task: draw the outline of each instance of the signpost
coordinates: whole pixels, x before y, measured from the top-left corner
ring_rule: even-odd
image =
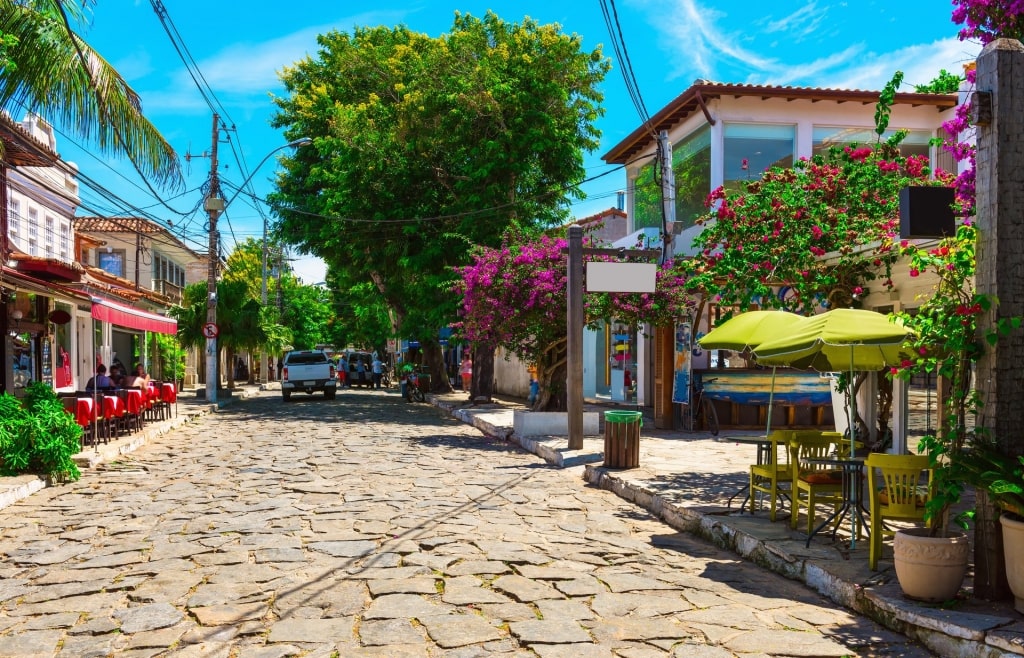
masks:
[[[568,247],[563,252],[568,254],[567,285],[567,411],[569,450],[581,450],[583,445],[583,334],[585,319],[583,307],[584,281],[583,255],[639,256],[646,258],[659,257],[662,253],[656,250],[586,249],[582,248],[583,228],[579,224],[568,228]],[[654,292],[656,266],[648,263],[623,263],[593,262],[588,264],[588,277],[593,270],[595,281],[588,280],[588,290],[611,292]]]

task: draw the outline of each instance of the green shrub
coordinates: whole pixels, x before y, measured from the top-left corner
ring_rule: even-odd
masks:
[[[0,396],[0,475],[14,475],[29,472],[39,473],[57,481],[76,480],[80,477],[80,472],[72,457],[80,451],[82,429],[70,414],[66,412],[61,401],[50,387],[37,381],[27,387],[24,403],[6,393]]]

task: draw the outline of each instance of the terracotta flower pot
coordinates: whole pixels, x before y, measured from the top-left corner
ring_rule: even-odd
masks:
[[[1007,580],[1015,598],[1015,609],[1019,612],[1024,613],[1024,517],[1005,513],[999,518],[1002,525],[1004,555],[1005,561]]]
[[[966,533],[954,533],[947,537],[931,537],[929,528],[915,528],[896,531],[894,542],[894,561],[897,578],[906,597],[928,602],[940,602],[954,599],[965,577],[970,551],[970,546]]]

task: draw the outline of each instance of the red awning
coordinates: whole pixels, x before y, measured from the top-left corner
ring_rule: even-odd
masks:
[[[92,298],[92,317],[98,320],[133,329],[166,334],[174,334],[177,330],[177,323],[175,319],[162,316],[100,298]]]

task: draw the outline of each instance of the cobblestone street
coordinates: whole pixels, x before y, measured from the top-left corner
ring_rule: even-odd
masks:
[[[79,482],[47,488],[0,511],[0,656],[200,656],[254,658],[289,656],[420,658],[493,656],[557,658],[757,657],[930,656],[927,651],[795,583],[673,529],[611,493],[586,486],[581,468],[557,469],[507,443],[496,440],[426,404],[406,404],[394,390],[342,390],[335,401],[301,395],[284,405],[278,392],[264,392],[185,425],[125,457],[85,472]]]

